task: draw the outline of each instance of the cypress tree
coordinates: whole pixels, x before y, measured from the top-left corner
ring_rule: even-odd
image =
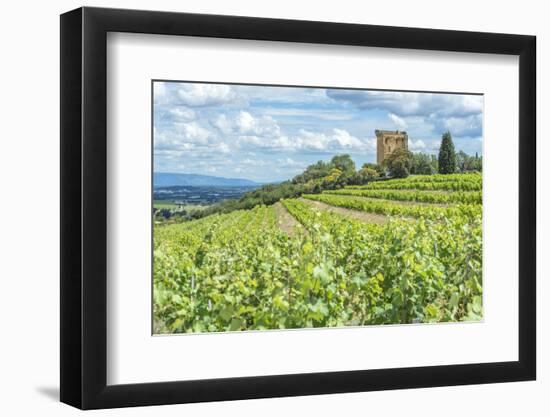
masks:
[[[448,131],[442,135],[442,139],[439,151],[438,159],[439,173],[442,174],[450,174],[456,172],[456,157],[454,145],[452,140],[451,133]]]

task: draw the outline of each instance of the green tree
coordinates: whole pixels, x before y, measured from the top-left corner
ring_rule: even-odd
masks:
[[[475,156],[471,156],[460,150],[456,155],[456,160],[457,170],[460,172],[482,171],[482,159],[476,152]]]
[[[448,131],[442,135],[442,139],[439,152],[438,158],[439,174],[450,174],[456,172],[456,157],[454,145],[452,139],[451,133]]]
[[[398,178],[403,178],[407,177],[410,173],[411,168],[412,164],[412,154],[410,151],[403,149],[396,149],[385,159],[383,163],[388,170],[391,177]]]
[[[362,167],[362,169],[368,168],[376,171],[378,175],[376,176],[380,177],[384,177],[385,175],[385,169],[381,165],[374,163],[364,163]]]
[[[340,154],[342,155],[337,155],[332,158],[330,162],[331,168],[335,168],[341,171],[344,176],[348,178],[355,174],[355,163],[348,154]]]
[[[355,163],[348,154],[342,154],[340,155],[335,155],[330,162],[318,161],[318,162],[307,167],[305,171],[292,179],[292,184],[304,184],[314,180],[319,180],[329,176],[333,169],[337,169],[341,171],[344,179],[350,179],[355,173]]]
[[[330,174],[322,179],[322,185],[323,189],[331,189],[340,188],[345,185],[347,182],[343,172],[339,168],[334,168],[330,170]]]
[[[432,168],[432,171],[435,173],[439,172],[438,158],[437,156],[432,154],[430,164]]]
[[[430,175],[436,172],[432,165],[432,160],[431,155],[422,153],[412,153],[412,164],[410,173],[416,175]]]
[[[476,155],[473,157],[471,157],[470,165],[469,166],[469,170],[473,171],[477,171],[481,172],[482,170],[482,158],[480,155],[479,157],[476,151]]]
[[[294,177],[292,181],[295,184],[301,184],[315,179],[319,179],[329,175],[330,171],[332,167],[331,163],[328,163],[323,161],[319,161],[316,163],[308,166],[304,172]]]
[[[463,172],[467,171],[467,169],[469,162],[469,158],[470,158],[464,151],[460,150],[460,151],[456,153],[456,167],[459,172]]]
[[[363,167],[363,168],[356,172],[354,176],[348,181],[348,184],[359,185],[363,185],[368,183],[374,179],[379,177],[379,173],[375,170],[371,168],[367,167]]]

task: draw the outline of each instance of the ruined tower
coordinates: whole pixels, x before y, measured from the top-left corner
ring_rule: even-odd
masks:
[[[374,130],[377,138],[377,163],[380,164],[382,163],[384,159],[396,149],[401,148],[407,150],[408,148],[408,134],[404,131]]]

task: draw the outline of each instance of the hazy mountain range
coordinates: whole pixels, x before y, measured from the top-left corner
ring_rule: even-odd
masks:
[[[168,173],[155,172],[153,178],[153,186],[156,187],[181,186],[195,186],[200,187],[215,186],[219,187],[228,186],[260,186],[261,184],[250,180],[238,178],[230,178],[211,176],[196,174]]]

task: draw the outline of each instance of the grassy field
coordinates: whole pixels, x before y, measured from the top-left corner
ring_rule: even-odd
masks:
[[[454,174],[446,176],[420,176],[372,183],[366,186],[352,187],[285,200],[273,206],[257,206],[253,209],[213,215],[197,220],[171,225],[154,225],[154,325],[156,333],[203,332],[418,323],[480,320],[482,316],[482,218],[481,201],[482,183],[480,174]]]
[[[184,210],[188,211],[191,210],[202,210],[209,206],[202,205],[184,204],[179,204],[171,200],[153,200],[153,207],[157,209]]]
[[[179,208],[179,205],[176,205],[173,201],[169,200],[154,200],[153,203],[153,207],[157,209],[175,209]]]

